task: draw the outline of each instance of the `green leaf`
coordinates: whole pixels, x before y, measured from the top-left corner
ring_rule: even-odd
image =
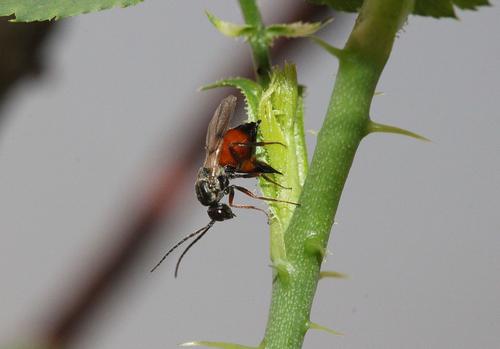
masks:
[[[304,93],[305,87],[298,84],[298,94],[296,115],[296,119],[294,123],[294,129],[293,131],[295,143],[295,154],[297,161],[297,169],[299,180],[300,185],[303,186],[307,173],[308,169],[308,165],[307,146],[305,141],[304,118]]]
[[[414,14],[425,16],[430,16],[438,18],[441,17],[450,17],[457,18],[454,10],[453,5],[461,9],[468,10],[477,10],[479,6],[489,6],[490,4],[488,0],[416,0],[415,7],[413,13]]]
[[[245,24],[241,25],[223,21],[218,18],[209,12],[205,11],[207,16],[210,21],[218,31],[227,36],[232,37],[246,37],[250,35],[255,32],[255,28],[253,26]]]
[[[115,7],[125,7],[137,4],[143,0],[52,0],[0,0],[0,16],[9,16],[14,15],[15,19],[12,21],[22,22],[41,21],[73,16],[85,13],[94,12]]]
[[[326,5],[337,11],[353,12],[357,12],[360,8],[363,2],[363,0],[309,0],[309,2],[320,5]]]
[[[451,17],[455,18],[456,16],[453,6],[452,2],[449,0],[416,0],[414,9],[413,13],[418,15],[436,17]]]
[[[325,26],[330,23],[334,19],[330,19],[320,22],[310,22],[312,23],[297,22],[285,24],[275,24],[267,26],[265,30],[266,39],[270,42],[275,39],[279,37],[285,37],[289,38],[304,37],[312,35]]]
[[[412,13],[416,15],[436,17],[436,18],[443,17],[449,17],[456,18],[454,7],[455,6],[461,9],[470,10],[476,10],[480,6],[489,6],[490,4],[488,0],[415,0],[415,5]],[[337,11],[354,12],[358,12],[364,0],[308,0],[310,2],[321,5],[326,5]]]
[[[262,89],[259,84],[251,80],[245,78],[239,77],[234,77],[236,78],[231,78],[220,80],[212,84],[209,84],[201,87],[201,90],[206,90],[221,87],[234,87],[238,89],[242,92],[245,97],[246,101],[247,113],[249,114],[249,118],[255,118],[257,114],[259,106],[259,101],[262,93]]]
[[[298,202],[303,183],[307,170],[307,158],[303,127],[303,107],[298,85],[295,66],[291,64],[286,64],[282,69],[277,67],[273,69],[269,86],[262,94],[259,105],[258,118],[261,122],[258,136],[260,140],[284,143],[285,147],[279,145],[264,147],[257,149],[257,156],[277,170],[283,175],[273,175],[272,180],[279,183],[280,187],[268,182],[263,178],[259,178],[259,184],[264,196],[291,202]],[[269,207],[271,215],[270,225],[271,229],[271,258],[275,266],[281,264],[288,265],[284,240],[284,233],[296,207],[286,203],[270,202]]]
[[[453,0],[453,3],[458,7],[462,9],[477,10],[479,6],[489,6],[491,5],[488,0]]]

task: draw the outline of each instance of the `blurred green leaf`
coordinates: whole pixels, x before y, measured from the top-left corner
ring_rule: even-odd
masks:
[[[416,0],[414,9],[413,13],[424,16],[439,17],[456,17],[453,5],[450,0]]]
[[[309,2],[320,5],[326,5],[337,11],[352,12],[357,12],[361,6],[363,2],[363,0],[308,0]]]
[[[438,18],[443,17],[456,17],[454,6],[455,6],[461,9],[470,10],[476,10],[481,6],[489,6],[490,4],[488,0],[416,0],[413,14],[424,16],[429,16]],[[312,3],[322,5],[326,5],[337,11],[353,12],[357,12],[360,8],[364,0],[307,0]]]
[[[15,15],[14,21],[21,22],[41,21],[73,16],[85,13],[94,12],[116,7],[125,7],[137,4],[143,0],[53,0],[0,0],[0,16],[8,16]]]
[[[459,8],[463,9],[472,10],[476,10],[480,6],[488,6],[490,5],[488,0],[416,0],[415,7],[413,13],[418,15],[436,17],[436,18],[443,17],[456,17],[454,5]]]

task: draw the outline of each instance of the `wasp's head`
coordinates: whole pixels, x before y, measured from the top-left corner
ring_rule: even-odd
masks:
[[[211,219],[217,221],[222,221],[230,219],[234,217],[236,217],[235,216],[231,209],[228,205],[222,203],[218,203],[217,205],[210,206],[207,211],[208,214]]]
[[[224,195],[227,188],[229,184],[229,180],[222,167],[217,169],[214,174],[209,168],[201,168],[198,173],[197,180],[195,185],[195,189],[197,197],[201,204],[205,206],[211,206],[219,202]]]

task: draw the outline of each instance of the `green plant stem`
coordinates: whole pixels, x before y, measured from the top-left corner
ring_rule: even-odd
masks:
[[[249,38],[249,43],[251,47],[253,58],[255,72],[257,80],[262,87],[267,87],[270,81],[269,75],[271,68],[271,63],[267,41],[265,37],[265,28],[262,22],[262,18],[255,0],[239,0],[240,7],[246,24],[253,26],[256,30],[256,34]]]
[[[263,345],[266,349],[299,349],[302,345],[305,333],[309,329],[310,311],[320,274],[320,267],[342,191],[359,143],[365,135],[369,120],[369,111],[372,98],[381,73],[390,54],[395,36],[407,17],[413,6],[413,0],[365,0],[353,30],[343,50],[335,85],[322,129],[319,133],[316,149],[300,199],[301,206],[296,209],[285,235],[286,256],[291,267],[287,278],[277,277],[273,285],[272,299],[267,327]]]

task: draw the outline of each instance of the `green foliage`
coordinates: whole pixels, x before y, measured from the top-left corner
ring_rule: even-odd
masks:
[[[436,17],[451,17],[456,18],[454,7],[455,6],[462,9],[475,10],[480,6],[486,6],[490,5],[488,0],[416,0],[416,1],[413,13],[418,15]]]
[[[53,0],[0,0],[0,16],[8,16],[15,15],[14,21],[22,22],[41,21],[73,16],[85,13],[94,12],[115,7],[125,7],[137,4],[143,0]]]
[[[325,21],[308,23],[298,22],[283,24],[274,24],[264,27],[260,25],[242,24],[237,24],[221,20],[214,15],[206,11],[207,16],[216,29],[223,34],[229,37],[242,37],[252,42],[263,42],[265,46],[270,46],[275,39],[281,37],[294,38],[311,36],[326,25],[331,22],[331,18]]]
[[[323,125],[318,135],[316,148],[303,187],[299,202],[301,206],[296,208],[284,236],[286,259],[290,266],[289,280],[285,282],[278,277],[273,284],[273,292],[265,338],[266,349],[300,349],[306,333],[309,329],[327,330],[324,327],[313,323],[310,318],[311,308],[319,277],[321,264],[343,188],[358,146],[364,137],[370,120],[369,115],[371,103],[379,77],[390,54],[396,34],[409,13],[413,4],[413,0],[366,0],[352,32],[341,54],[339,68],[330,102]],[[338,53],[324,45],[329,52]]]
[[[286,146],[268,146],[257,154],[269,164],[282,173],[282,175],[275,175],[271,178],[283,187],[279,187],[260,178],[259,183],[264,195],[290,202],[298,202],[304,180],[307,173],[308,165],[303,128],[303,107],[298,85],[295,66],[291,64],[286,64],[283,69],[277,68],[273,69],[269,86],[263,93],[259,105],[258,120],[261,120],[260,136],[262,140],[280,142]],[[286,253],[284,245],[284,235],[296,206],[285,203],[270,203],[269,208],[271,215],[271,258],[278,271],[288,270],[289,266],[286,260]]]
[[[413,14],[424,16],[429,16],[438,18],[441,17],[456,17],[454,6],[455,6],[461,9],[470,10],[476,10],[480,6],[486,6],[490,5],[488,0],[416,0],[413,12]],[[363,0],[308,0],[311,2],[317,4],[326,5],[338,11],[353,12],[358,12],[363,3]]]
[[[337,11],[354,12],[358,12],[363,2],[363,0],[308,0],[309,2],[320,5],[326,5]]]

